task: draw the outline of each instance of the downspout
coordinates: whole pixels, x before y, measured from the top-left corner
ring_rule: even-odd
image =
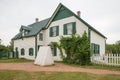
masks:
[[[88,29],[88,34],[89,42],[91,43],[91,31],[92,30]],[[90,44],[90,45],[91,45],[92,44]]]
[[[107,42],[106,44],[106,38],[105,41],[105,55],[106,53],[106,46]]]
[[[14,58],[15,57],[14,54],[15,54],[14,49],[14,40],[12,40],[12,57]]]
[[[88,35],[90,46],[90,53],[91,53],[91,49],[92,51],[91,46],[91,31],[88,27]],[[90,55],[91,55],[92,54],[90,54]]]
[[[35,59],[37,55],[37,34],[35,37]]]

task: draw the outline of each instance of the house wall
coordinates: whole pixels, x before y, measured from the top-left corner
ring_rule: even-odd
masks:
[[[49,25],[51,26],[49,27],[48,28],[48,29],[45,30],[44,38],[45,36],[44,40],[45,38],[45,45],[48,45],[52,42],[59,42],[60,36],[63,36],[63,27],[64,24],[72,22],[76,22],[76,30],[77,34],[81,35],[85,32],[84,31],[88,32],[88,27],[86,27],[83,23],[79,21],[76,17],[72,16],[73,17],[70,17],[59,20],[53,22]],[[54,26],[59,26],[59,36],[54,37],[50,37],[49,34],[49,30],[50,28],[51,27],[53,27]],[[60,53],[58,49],[57,50],[57,56],[54,56],[54,60],[59,61],[61,60],[60,55]],[[69,35],[64,35],[65,36],[71,36]]]
[[[107,40],[92,30],[91,31],[91,41],[90,39],[91,43],[99,44],[100,46],[100,55],[106,54],[105,53],[105,42]]]
[[[26,38],[14,40],[14,52],[16,47],[18,48],[19,55],[19,58],[24,58],[34,60],[35,58],[35,37],[28,37]],[[33,48],[34,49],[33,52],[34,50],[34,55],[33,56],[29,56],[29,48]],[[25,55],[23,57],[21,54],[21,49],[24,48],[25,50]]]

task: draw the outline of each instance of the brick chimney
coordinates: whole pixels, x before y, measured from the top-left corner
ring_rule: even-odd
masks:
[[[79,11],[77,11],[77,16],[79,16],[80,18],[81,12]]]
[[[37,18],[36,17],[35,22],[39,22],[39,18]]]

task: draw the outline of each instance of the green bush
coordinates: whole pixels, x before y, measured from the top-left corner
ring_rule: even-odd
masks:
[[[74,34],[70,37],[63,37],[63,35],[60,39],[60,41],[59,46],[57,46],[59,50],[60,47],[64,49],[67,56],[65,57],[63,57],[63,62],[71,64],[74,64],[87,65],[91,63],[90,60],[90,42],[88,37],[87,36],[86,32],[85,31],[81,38],[79,35],[75,34]],[[58,43],[52,42],[53,45],[55,45]]]

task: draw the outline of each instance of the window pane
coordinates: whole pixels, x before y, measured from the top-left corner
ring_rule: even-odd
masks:
[[[72,34],[72,23],[68,23],[70,24],[67,24],[67,32],[68,34]]]
[[[92,50],[93,54],[99,54],[100,52],[100,45],[92,43]]]
[[[50,27],[50,34],[49,32],[50,36],[51,37],[58,36],[59,34],[59,26],[53,26],[55,27]]]
[[[56,27],[53,27],[53,36],[56,36]]]
[[[24,55],[25,53],[25,51],[22,47],[21,51],[21,55]]]
[[[39,40],[42,41],[43,41],[43,34],[41,32],[39,35]]]
[[[33,48],[30,48],[29,51],[29,55],[32,56],[33,56]]]

